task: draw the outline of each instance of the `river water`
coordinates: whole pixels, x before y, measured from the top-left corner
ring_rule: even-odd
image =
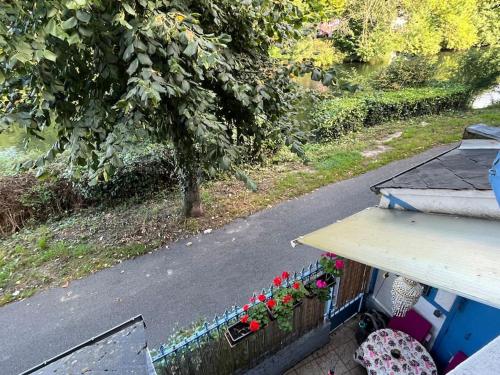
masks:
[[[485,108],[497,103],[500,103],[500,83],[492,88],[485,91],[476,96],[474,100],[471,105],[473,109],[478,109]]]

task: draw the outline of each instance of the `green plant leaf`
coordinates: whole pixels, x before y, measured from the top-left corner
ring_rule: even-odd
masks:
[[[147,54],[141,53],[139,53],[138,56],[138,58],[141,64],[143,65],[147,65],[151,66],[152,64],[152,62],[150,58]]]
[[[191,43],[190,41],[185,49],[184,48],[183,54],[189,57],[193,56],[197,52],[198,48],[198,43],[195,41],[191,41]]]
[[[134,51],[134,47],[133,43],[132,43],[128,45],[123,54],[123,58],[125,61],[129,60],[131,56]]]
[[[89,22],[91,18],[91,14],[84,11],[79,10],[76,12],[76,16],[78,20],[84,23],[88,23]]]
[[[136,16],[136,12],[135,11],[128,3],[124,2],[123,1],[122,5],[126,12],[131,15]]]
[[[127,72],[129,76],[133,75],[136,71],[139,65],[139,61],[136,57],[129,66],[127,70]]]
[[[57,58],[57,55],[54,53],[48,50],[44,50],[43,53],[44,58],[45,58],[51,61],[55,62]]]
[[[52,8],[47,11],[47,18],[51,18],[53,17],[57,14],[57,10],[56,8]]]
[[[77,24],[78,23],[77,18],[73,17],[71,17],[63,22],[62,25],[61,25],[64,30],[66,30],[74,28]]]
[[[79,36],[78,33],[73,33],[66,39],[69,44],[72,45],[80,42],[81,41]]]
[[[79,27],[78,30],[80,34],[86,37],[91,37],[93,34],[92,30],[84,27]]]
[[[31,56],[26,53],[19,52],[12,56],[11,60],[16,60],[24,64],[27,62],[31,60]]]

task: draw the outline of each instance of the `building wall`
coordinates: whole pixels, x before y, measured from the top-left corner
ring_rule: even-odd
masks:
[[[429,345],[430,350],[434,342],[439,333],[456,298],[456,295],[443,291],[432,288],[428,296],[421,297],[414,308],[416,311],[432,324],[431,332],[432,336]],[[392,312],[391,291],[393,282],[397,275],[389,273],[379,270],[371,298],[376,307],[380,309],[388,315],[392,317]],[[438,309],[442,314],[438,317],[433,314]],[[388,274],[388,278],[384,278],[384,274]]]

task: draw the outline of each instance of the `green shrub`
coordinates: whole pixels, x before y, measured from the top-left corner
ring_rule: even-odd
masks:
[[[42,221],[47,219],[48,217],[61,215],[82,205],[83,201],[81,196],[74,188],[71,182],[62,178],[55,178],[37,179],[33,174],[29,173],[21,173],[14,176],[6,176],[0,177],[0,235],[8,235],[22,228],[28,220],[35,220]]]
[[[428,58],[421,56],[400,56],[395,59],[374,78],[373,87],[380,90],[397,90],[410,87],[419,87],[424,85],[431,81],[434,76],[436,69],[436,63],[433,62]]]
[[[387,121],[437,113],[445,110],[458,109],[466,106],[470,98],[469,90],[465,86],[459,85],[450,85],[441,87],[411,88],[398,91],[376,92],[363,98],[367,111],[365,126],[370,126]]]
[[[316,141],[326,141],[337,138],[341,135],[361,128],[392,120],[436,113],[446,110],[451,110],[465,107],[470,99],[470,90],[465,86],[457,84],[438,87],[412,88],[396,91],[379,91],[355,94],[351,96],[326,100],[319,105],[312,115],[313,121],[312,132]]]
[[[454,81],[461,83],[470,87],[475,91],[480,91],[493,85],[500,78],[500,47],[489,47],[491,48],[472,49],[462,56],[459,62],[459,66],[454,77]]]
[[[357,97],[348,97],[322,101],[313,115],[313,120],[316,125],[313,130],[314,136],[316,140],[326,140],[338,138],[341,135],[351,131],[354,131],[362,127],[366,119],[367,110],[362,99]]]
[[[290,61],[300,62],[305,60],[313,62],[315,66],[324,67],[324,68],[331,67],[332,65],[341,63],[345,57],[343,53],[335,49],[331,41],[323,39],[319,39],[314,37],[304,37],[296,42],[293,46],[289,46],[283,49],[281,49],[276,46],[272,46],[269,51],[270,56],[276,59],[285,61],[292,60]]]
[[[136,146],[120,156],[124,165],[115,172],[108,181],[99,181],[95,184],[91,184],[92,178],[92,174],[86,169],[82,169],[77,172],[78,177],[73,179],[73,183],[76,189],[84,198],[88,204],[112,204],[123,199],[134,197],[141,197],[146,196],[153,192],[174,186],[176,182],[175,166],[173,154],[170,148],[166,146],[155,144]],[[72,174],[65,170],[61,174],[66,178],[72,178]]]

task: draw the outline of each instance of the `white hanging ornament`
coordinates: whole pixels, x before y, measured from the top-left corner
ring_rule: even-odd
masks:
[[[391,292],[392,298],[392,303],[393,315],[399,317],[404,317],[409,310],[415,305],[422,294],[424,288],[417,282],[399,275],[394,281]]]

